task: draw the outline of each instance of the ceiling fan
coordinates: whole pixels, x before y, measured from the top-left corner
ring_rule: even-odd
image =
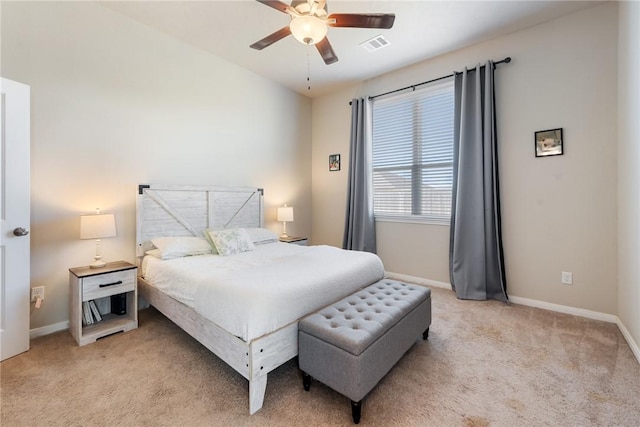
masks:
[[[291,22],[286,26],[249,46],[257,50],[261,50],[291,34],[300,42],[307,45],[315,45],[318,51],[327,65],[337,62],[338,58],[326,36],[329,27],[374,28],[389,29],[394,25],[395,14],[391,13],[381,14],[355,14],[341,13],[327,14],[326,5],[326,0],[293,0],[290,5],[277,0],[255,0],[265,5],[291,16]]]

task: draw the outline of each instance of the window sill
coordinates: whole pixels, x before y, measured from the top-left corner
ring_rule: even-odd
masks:
[[[375,216],[375,221],[378,222],[408,223],[415,224],[435,225],[442,226],[450,226],[450,219],[430,218],[422,218],[400,217],[393,217],[379,216]]]

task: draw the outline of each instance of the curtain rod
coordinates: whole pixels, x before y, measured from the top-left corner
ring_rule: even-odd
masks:
[[[387,92],[380,94],[371,96],[370,95],[368,99],[370,100],[386,95],[398,92],[409,89],[415,90],[416,87],[434,82],[448,78],[460,73],[461,72],[454,72],[448,75],[437,78],[427,81],[405,87]],[[507,57],[502,60],[494,62],[494,65],[505,63],[511,63],[511,57]],[[353,104],[350,100],[349,105]],[[484,68],[484,65],[480,66]]]

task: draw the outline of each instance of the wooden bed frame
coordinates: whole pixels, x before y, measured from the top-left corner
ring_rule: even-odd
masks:
[[[149,240],[157,237],[174,236],[204,236],[203,231],[208,228],[263,227],[263,189],[242,187],[238,188],[139,185],[137,201],[137,257],[140,262],[145,252],[153,247]],[[141,297],[215,354],[249,381],[249,410],[252,415],[263,406],[268,373],[296,356],[298,352],[298,326],[296,321],[273,332],[247,342],[235,336],[198,314],[195,310],[164,294],[139,277],[138,290]]]

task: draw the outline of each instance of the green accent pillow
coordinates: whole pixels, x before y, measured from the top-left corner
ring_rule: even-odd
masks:
[[[242,228],[234,228],[236,229],[206,230],[219,255],[225,256],[248,251],[254,250],[255,246],[246,230]]]

